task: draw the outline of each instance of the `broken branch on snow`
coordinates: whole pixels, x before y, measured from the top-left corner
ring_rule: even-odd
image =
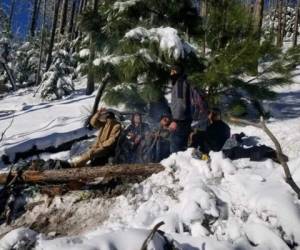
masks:
[[[233,117],[232,116],[229,120],[235,123],[239,123],[241,124],[253,126],[261,129],[267,134],[274,144],[275,145],[277,158],[283,168],[285,175],[285,180],[288,185],[294,190],[298,197],[299,200],[300,198],[300,189],[296,183],[295,182],[292,176],[288,165],[283,156],[284,155],[282,149],[282,148],[279,142],[275,136],[270,130],[267,126],[263,117],[260,118],[260,122],[257,123],[246,120]]]

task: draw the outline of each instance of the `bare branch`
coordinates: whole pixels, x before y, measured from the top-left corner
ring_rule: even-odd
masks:
[[[265,121],[264,121],[263,117],[260,118],[260,122],[256,123],[241,119],[233,117],[232,116],[229,120],[235,123],[239,123],[241,124],[253,126],[261,129],[267,134],[274,144],[276,149],[276,155],[278,160],[283,168],[285,175],[285,180],[290,187],[294,190],[298,197],[299,200],[300,198],[300,189],[293,179],[288,165],[286,161],[283,156],[284,155],[280,144],[276,137],[274,135],[266,125]]]
[[[1,134],[0,141],[1,142],[3,140],[4,136],[7,131],[11,126],[12,125],[14,120],[14,116],[13,116],[9,124]]]
[[[159,222],[159,223],[155,225],[153,229],[151,231],[147,238],[145,240],[141,248],[141,250],[147,250],[147,247],[150,242],[153,238],[159,227],[160,227],[166,223],[163,222]]]

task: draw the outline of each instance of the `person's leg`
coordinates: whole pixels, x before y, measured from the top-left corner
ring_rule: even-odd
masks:
[[[171,143],[170,147],[171,153],[176,153],[174,152],[182,151],[186,150],[188,144],[188,140],[191,129],[191,121],[179,121],[181,122],[177,122],[177,127],[176,131],[173,132],[170,137],[171,141]]]
[[[76,167],[74,168],[80,167],[84,167],[89,160],[91,160],[90,155],[88,152],[85,153],[71,160],[70,165],[72,167]]]

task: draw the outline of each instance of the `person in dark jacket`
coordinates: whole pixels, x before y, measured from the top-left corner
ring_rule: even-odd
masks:
[[[170,140],[171,145],[170,146],[171,153],[185,150],[187,148],[188,138],[191,130],[191,126],[192,118],[191,108],[190,87],[185,74],[182,66],[176,66],[172,67],[170,74],[171,82],[172,86],[171,99],[171,111],[173,120],[170,125],[170,129],[171,133]]]
[[[142,115],[139,113],[135,113],[132,115],[131,124],[126,128],[125,133],[125,135],[127,139],[129,148],[128,147],[129,152],[129,156],[128,154],[130,164],[131,163],[137,163],[141,162],[141,147],[142,143],[145,138],[146,134],[150,132],[150,128],[148,124],[143,122],[142,119]]]
[[[199,148],[200,152],[207,154],[211,151],[221,151],[225,143],[230,137],[230,128],[221,118],[221,114],[220,110],[215,108],[209,111],[208,116],[208,120],[209,124],[205,131],[198,131],[191,133],[190,138],[190,146],[195,148]]]
[[[219,109],[215,108],[210,111],[208,116],[209,124],[209,125],[206,130],[206,142],[209,150],[216,151],[220,151],[223,147],[225,143],[230,137],[230,128],[221,118],[221,113]]]

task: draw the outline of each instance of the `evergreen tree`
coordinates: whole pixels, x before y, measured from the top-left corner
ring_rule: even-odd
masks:
[[[146,108],[146,105],[153,101],[159,101],[163,99],[165,94],[168,90],[168,84],[169,70],[172,64],[177,63],[185,64],[189,71],[201,70],[202,64],[202,60],[198,52],[187,40],[191,42],[202,35],[201,22],[197,1],[181,1],[177,0],[151,1],[139,1],[104,1],[100,7],[98,12],[98,16],[90,17],[90,13],[84,13],[82,20],[82,31],[93,29],[98,36],[96,40],[97,52],[97,58],[94,63],[98,79],[103,78],[108,71],[111,75],[111,79],[105,95],[105,100],[110,104],[117,104],[123,102],[132,107]],[[92,25],[88,20],[95,20],[96,25]]]

